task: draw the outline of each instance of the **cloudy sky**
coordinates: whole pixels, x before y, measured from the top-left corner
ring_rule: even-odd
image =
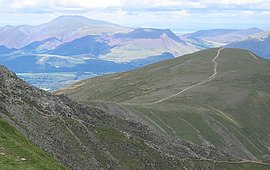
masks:
[[[126,26],[139,27],[146,27],[169,28],[177,32],[187,32],[201,29],[220,28],[239,28],[258,27],[264,29],[270,29],[270,0],[105,0],[21,0],[0,0],[0,26],[7,25],[18,25],[22,24],[35,25],[41,24],[61,15],[82,15],[94,19],[100,19]]]

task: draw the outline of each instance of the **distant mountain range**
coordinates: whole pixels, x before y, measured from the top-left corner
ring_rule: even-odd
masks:
[[[11,49],[6,47],[7,46],[1,45],[0,46],[0,54],[5,54],[10,53],[14,51],[15,51],[15,49]]]
[[[5,64],[12,65],[12,63],[16,63],[18,58],[22,58],[29,57],[25,61],[34,56],[32,68],[42,68],[41,72],[50,72],[54,70],[49,67],[63,68],[65,71],[65,67],[74,68],[74,70],[82,64],[86,64],[88,60],[94,59],[102,61],[106,61],[115,62],[121,64],[126,63],[130,63],[136,66],[148,64],[168,59],[168,56],[175,57],[194,52],[199,50],[228,44],[235,41],[262,31],[257,28],[252,28],[243,30],[237,29],[225,29],[203,30],[181,36],[176,36],[170,29],[136,28],[130,28],[117,25],[109,22],[89,19],[81,16],[61,16],[49,22],[36,26],[29,26],[25,25],[17,26],[9,26],[1,27],[0,32],[0,54],[1,58],[0,63]],[[79,61],[74,61],[71,57],[75,58]],[[89,68],[93,66],[89,65]],[[85,71],[91,71],[86,69]],[[113,68],[111,71],[114,72]]]
[[[245,38],[238,41],[233,42],[227,45],[227,47],[237,48],[241,48],[246,49],[251,51],[259,56],[270,59],[270,30],[266,30],[266,31],[261,32],[250,36]]]
[[[55,37],[62,40],[63,44],[65,42],[71,41],[80,37],[87,35],[92,35],[111,34],[121,32],[127,32],[131,30],[130,28],[123,27],[115,24],[104,21],[96,20],[92,20],[82,16],[61,16],[47,23],[41,25],[35,26],[22,25],[20,26],[5,26],[0,29],[0,44],[4,45],[9,48],[14,48],[19,49],[35,41],[41,41],[50,38]]]
[[[213,45],[214,46],[222,46],[232,42],[257,33],[264,31],[258,28],[251,28],[247,29],[218,29],[206,30],[202,30],[192,33],[184,35],[184,37],[192,38],[196,38],[207,42]]]
[[[0,63],[6,65],[15,72],[27,71],[28,72],[46,72],[70,70],[78,70],[87,71],[104,72],[104,68],[110,72],[115,72],[120,71],[106,64],[113,62],[117,65],[122,65],[127,69],[131,69],[143,65],[163,60],[174,57],[193,52],[199,50],[196,46],[180,38],[168,29],[136,28],[129,28],[103,21],[93,20],[80,16],[61,16],[47,23],[36,26],[5,26],[0,29]],[[29,67],[22,69],[15,64],[24,60]],[[93,67],[100,68],[93,64],[92,60],[96,60],[103,65],[100,69],[93,70]],[[124,65],[128,64],[133,65],[128,68]]]

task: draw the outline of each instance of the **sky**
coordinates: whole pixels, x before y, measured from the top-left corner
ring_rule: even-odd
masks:
[[[262,29],[270,29],[270,0],[105,0],[21,0],[0,0],[0,26],[7,25],[20,25],[24,24],[29,25],[36,25],[44,23],[62,15],[81,15],[93,19],[105,20],[111,22],[125,26],[138,27],[169,28],[176,32],[190,32],[203,29],[230,28],[243,28],[258,27]]]

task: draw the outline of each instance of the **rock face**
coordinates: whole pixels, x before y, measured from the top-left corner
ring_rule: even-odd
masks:
[[[38,89],[27,84],[18,78],[14,73],[9,71],[6,67],[0,65],[0,116],[25,136],[71,169],[124,169],[128,168],[153,169],[162,169],[170,167],[183,167],[186,163],[190,167],[196,168],[198,165],[193,162],[193,159],[229,160],[234,158],[227,154],[219,151],[212,146],[205,147],[201,147],[186,140],[163,135],[138,122],[132,120],[128,120],[104,111],[96,107],[85,106],[73,101],[69,98],[63,95],[56,96],[43,90]],[[180,160],[184,158],[191,158],[186,160]]]

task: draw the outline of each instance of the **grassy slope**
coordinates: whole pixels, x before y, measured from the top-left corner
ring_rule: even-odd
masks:
[[[180,91],[186,87],[206,79],[213,73],[213,64],[211,61],[217,52],[217,49],[209,49],[174,59],[151,65],[128,72],[115,74],[89,79],[78,83],[57,93],[65,93],[75,99],[86,103],[91,100],[115,101],[130,109],[147,120],[152,119],[148,122],[153,124],[153,121],[162,129],[167,133],[184,137],[196,143],[203,143],[202,137],[216,146],[221,148],[228,149],[234,154],[241,152],[241,156],[250,159],[260,159],[261,156],[270,152],[267,149],[270,145],[269,137],[270,133],[269,118],[270,110],[270,61],[259,58],[254,58],[248,51],[236,49],[227,49],[223,50],[217,59],[218,67],[218,74],[214,80],[191,89],[179,95],[157,104],[145,105],[144,103],[157,101]]]
[[[46,170],[59,169],[67,169],[59,163],[50,156],[36,146],[25,138],[20,134],[12,127],[8,124],[1,118],[0,119],[0,169],[9,170],[17,170],[15,169],[28,170],[41,169]]]

